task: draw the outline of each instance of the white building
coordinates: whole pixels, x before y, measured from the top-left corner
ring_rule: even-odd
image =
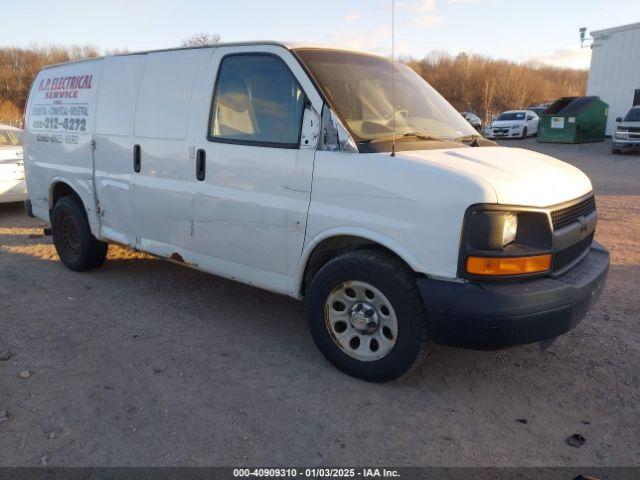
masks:
[[[587,91],[587,95],[593,95],[597,96],[610,105],[607,124],[606,134],[611,135],[616,130],[616,117],[623,117],[633,105],[640,105],[640,22],[617,27],[590,32],[593,39],[591,60]]]

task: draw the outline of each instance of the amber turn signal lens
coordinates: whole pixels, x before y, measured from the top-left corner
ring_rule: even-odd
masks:
[[[548,271],[551,266],[551,254],[536,256],[499,258],[477,257],[472,256],[467,258],[466,267],[468,273],[478,275],[517,275],[531,273]]]

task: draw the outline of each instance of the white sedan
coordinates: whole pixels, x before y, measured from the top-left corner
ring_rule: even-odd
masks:
[[[27,190],[25,181],[22,140],[23,130],[9,126],[0,124],[0,203],[18,202],[26,200],[27,196]]]
[[[487,127],[485,131],[486,137],[491,139],[498,138],[524,138],[537,135],[538,131],[539,117],[535,112],[528,110],[514,110],[504,112],[496,119],[491,122]]]

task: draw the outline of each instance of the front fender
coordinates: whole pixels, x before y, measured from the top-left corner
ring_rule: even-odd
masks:
[[[388,154],[350,154],[320,151],[316,153],[311,200],[308,216],[302,266],[306,263],[309,254],[318,243],[333,235],[351,235],[364,238],[383,245],[401,258],[417,273],[441,277],[455,278],[463,220],[466,209],[474,203],[495,203],[497,199],[494,191],[489,184],[466,172],[416,156],[401,154],[391,158]]]
[[[369,229],[354,227],[339,227],[325,230],[316,235],[312,238],[307,238],[306,240],[297,271],[297,285],[301,286],[304,279],[307,264],[312,253],[321,243],[332,238],[343,237],[356,237],[382,246],[393,252],[412,268],[415,272],[424,272],[424,267],[416,256],[412,254],[408,248],[404,245],[390,237]]]

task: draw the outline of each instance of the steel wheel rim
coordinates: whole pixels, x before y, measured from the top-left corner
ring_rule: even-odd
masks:
[[[80,233],[75,221],[70,215],[64,215],[60,221],[60,230],[62,242],[66,251],[76,256],[80,254]]]
[[[396,343],[398,331],[398,323],[396,314],[390,301],[380,290],[365,282],[359,281],[350,281],[337,286],[329,295],[325,303],[325,321],[326,327],[335,344],[344,352],[351,357],[361,361],[374,361],[386,357],[392,350]]]

